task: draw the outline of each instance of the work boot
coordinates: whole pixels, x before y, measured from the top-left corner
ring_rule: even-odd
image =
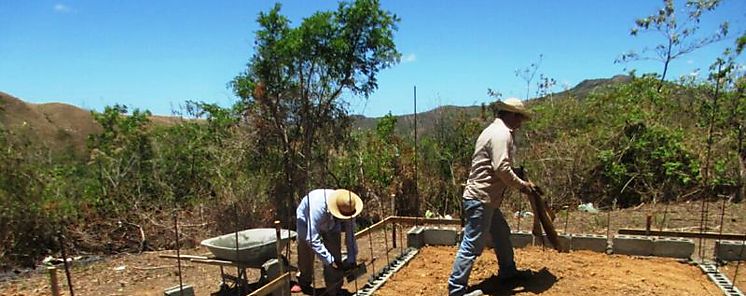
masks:
[[[464,296],[479,296],[484,295],[483,291],[481,289],[477,289],[475,290],[470,292],[463,295]]]
[[[516,269],[516,270],[509,272],[499,272],[497,276],[497,280],[501,282],[505,282],[525,280],[530,279],[534,273],[530,270],[524,270]]]

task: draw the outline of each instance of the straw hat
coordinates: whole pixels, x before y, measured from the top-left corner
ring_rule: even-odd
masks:
[[[355,217],[361,213],[363,208],[363,203],[360,197],[356,194],[348,190],[342,189],[336,189],[331,195],[327,196],[327,206],[330,213],[335,217],[341,219],[350,219]]]
[[[530,111],[526,108],[521,100],[517,98],[508,98],[503,101],[499,101],[495,102],[497,110],[500,110],[523,115],[526,119],[530,119],[532,115]]]

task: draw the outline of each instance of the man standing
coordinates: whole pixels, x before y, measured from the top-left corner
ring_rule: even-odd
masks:
[[[482,290],[475,290],[466,295],[469,276],[476,258],[480,256],[485,245],[485,233],[490,233],[499,265],[498,279],[505,280],[527,276],[528,271],[520,271],[516,268],[510,236],[510,229],[499,208],[506,190],[510,187],[528,193],[536,187],[531,183],[522,180],[512,171],[513,151],[513,131],[521,127],[523,122],[530,119],[530,114],[519,99],[511,98],[502,102],[498,100],[496,119],[481,133],[476,142],[470,172],[463,195],[463,210],[466,219],[462,240],[454,262],[448,283],[449,295],[453,296],[474,295],[483,295]]]
[[[298,266],[300,273],[298,280],[300,286],[292,288],[293,292],[300,290],[307,294],[312,294],[313,261],[315,254],[324,264],[324,278],[326,286],[326,291],[324,295],[335,295],[342,294],[341,288],[343,283],[343,270],[355,265],[358,250],[354,235],[355,217],[360,214],[363,208],[363,203],[359,196],[348,190],[317,189],[312,191],[302,199],[296,211],[297,221],[298,247]],[[345,231],[347,254],[347,260],[342,263],[341,250],[341,230]]]

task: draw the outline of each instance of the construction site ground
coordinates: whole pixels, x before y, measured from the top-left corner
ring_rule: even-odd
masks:
[[[499,285],[491,278],[496,272],[496,261],[492,250],[486,250],[475,266],[470,283],[485,288],[490,295],[534,294],[553,295],[723,295],[716,286],[710,283],[698,268],[671,259],[655,258],[640,258],[580,251],[562,254],[538,246],[515,250],[518,266],[532,270],[536,274],[529,281],[517,283],[513,286]],[[104,255],[100,260],[87,263],[74,263],[71,271],[75,295],[162,295],[165,288],[176,286],[179,282],[176,261],[158,257],[162,254],[175,254],[172,250],[131,254]],[[559,233],[592,233],[599,234],[614,233],[621,228],[637,228],[644,227],[647,214],[664,224],[660,228],[679,231],[697,231],[700,219],[700,203],[682,203],[669,206],[664,220],[664,205],[646,205],[633,209],[618,210],[611,213],[602,212],[597,214],[571,211],[569,217],[559,212],[554,223]],[[446,295],[446,282],[456,250],[455,246],[425,247],[406,267],[392,277],[375,295]],[[362,287],[373,270],[379,270],[403,251],[402,245],[406,246],[406,231],[410,226],[402,225],[397,228],[397,246],[393,247],[392,228],[358,238],[359,261],[367,263],[369,273],[344,286],[350,291]],[[51,295],[48,276],[42,267],[32,271],[19,270],[0,276],[0,296]],[[219,266],[183,262],[182,281],[194,287],[196,295],[207,295],[218,290],[221,279]],[[724,233],[738,233],[746,229],[746,208],[743,204],[727,204],[722,226]],[[720,203],[711,203],[709,207],[707,232],[720,231]],[[742,291],[746,289],[746,264],[741,263],[736,285]],[[513,230],[517,230],[520,222],[512,215],[512,207],[503,205],[504,212]],[[69,295],[64,271],[59,264],[58,274],[63,295]],[[736,262],[721,267],[722,272],[732,280],[736,271]],[[182,250],[182,254],[204,255],[209,252],[203,247]],[[704,254],[711,257],[713,239],[705,242]],[[316,277],[317,286],[323,286],[321,271],[317,263]],[[249,269],[249,281],[259,278],[259,270]],[[521,219],[520,230],[527,230],[531,220]],[[295,248],[292,244],[290,260],[295,263]],[[235,273],[235,268],[225,268],[226,272]],[[186,221],[183,223],[200,223],[205,221]]]

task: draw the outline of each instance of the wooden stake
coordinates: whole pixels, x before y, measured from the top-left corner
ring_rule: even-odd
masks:
[[[56,267],[51,266],[47,268],[50,278],[50,283],[52,296],[60,296],[60,290],[58,282],[57,271]]]

